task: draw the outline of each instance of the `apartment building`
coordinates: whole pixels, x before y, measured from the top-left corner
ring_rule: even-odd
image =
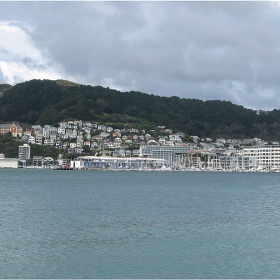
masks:
[[[30,146],[28,144],[24,144],[21,146],[19,146],[18,151],[18,159],[21,160],[25,160],[30,159]]]
[[[174,162],[176,156],[180,155],[184,155],[188,154],[191,150],[198,150],[198,147],[194,146],[187,146],[189,145],[183,146],[168,146],[154,145],[150,146],[146,145],[142,145],[144,146],[140,146],[140,156],[147,157],[149,157],[166,160],[166,161],[168,165],[172,165]]]
[[[244,155],[255,159],[255,167],[259,167],[261,166],[265,168],[270,168],[275,166],[279,166],[280,168],[280,146],[278,145],[266,145],[264,146],[255,146],[246,148],[245,147],[243,151]]]

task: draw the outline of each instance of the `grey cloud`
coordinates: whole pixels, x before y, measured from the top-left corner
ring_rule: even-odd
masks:
[[[75,77],[78,82],[87,84],[108,86],[110,81],[115,87],[127,90],[137,90],[158,95],[170,96],[175,95],[186,98],[198,98],[203,100],[216,99],[228,100],[246,107],[258,109],[267,109],[280,108],[279,100],[280,96],[278,73],[280,65],[280,31],[278,18],[280,10],[276,3],[268,2],[201,2],[196,2],[20,2],[0,2],[1,17],[10,20],[18,20],[31,24],[34,28],[30,35],[39,49],[46,51],[51,59],[63,66],[66,74]]]
[[[25,57],[21,59],[21,62],[25,65],[30,69],[44,70],[46,66],[41,63],[39,63],[35,60],[29,57]]]

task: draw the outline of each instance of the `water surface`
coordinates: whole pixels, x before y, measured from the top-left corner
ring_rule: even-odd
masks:
[[[0,278],[158,278],[280,278],[280,236],[279,232],[280,218],[280,173],[219,173],[197,172],[134,172],[88,171],[18,170],[1,169],[0,196],[0,251]]]

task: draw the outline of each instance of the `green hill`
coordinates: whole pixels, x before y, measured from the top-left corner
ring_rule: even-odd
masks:
[[[2,96],[5,91],[11,88],[12,88],[12,86],[8,84],[0,84],[0,98]]]
[[[280,130],[280,111],[276,110],[264,112],[251,110],[227,101],[215,100],[203,101],[196,99],[188,99],[176,97],[164,97],[134,91],[124,92],[98,86],[86,86],[62,80],[55,81],[45,80],[31,80],[6,89],[0,99],[0,120],[5,122],[13,120],[31,124],[53,124],[64,120],[77,119],[106,123],[129,124],[139,128],[147,126],[161,125],[178,131],[182,131],[189,135],[197,135],[201,137],[253,138],[257,137],[268,140],[279,140]]]

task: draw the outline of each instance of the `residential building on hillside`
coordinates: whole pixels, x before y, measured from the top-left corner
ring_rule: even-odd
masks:
[[[3,135],[10,132],[11,134],[12,132],[13,137],[22,137],[23,133],[22,127],[19,126],[19,124],[13,122],[12,124],[0,124],[0,135]]]
[[[182,140],[180,136],[176,134],[170,134],[169,136],[169,140],[175,142],[182,142]]]
[[[35,137],[33,136],[29,136],[28,143],[35,144]]]

